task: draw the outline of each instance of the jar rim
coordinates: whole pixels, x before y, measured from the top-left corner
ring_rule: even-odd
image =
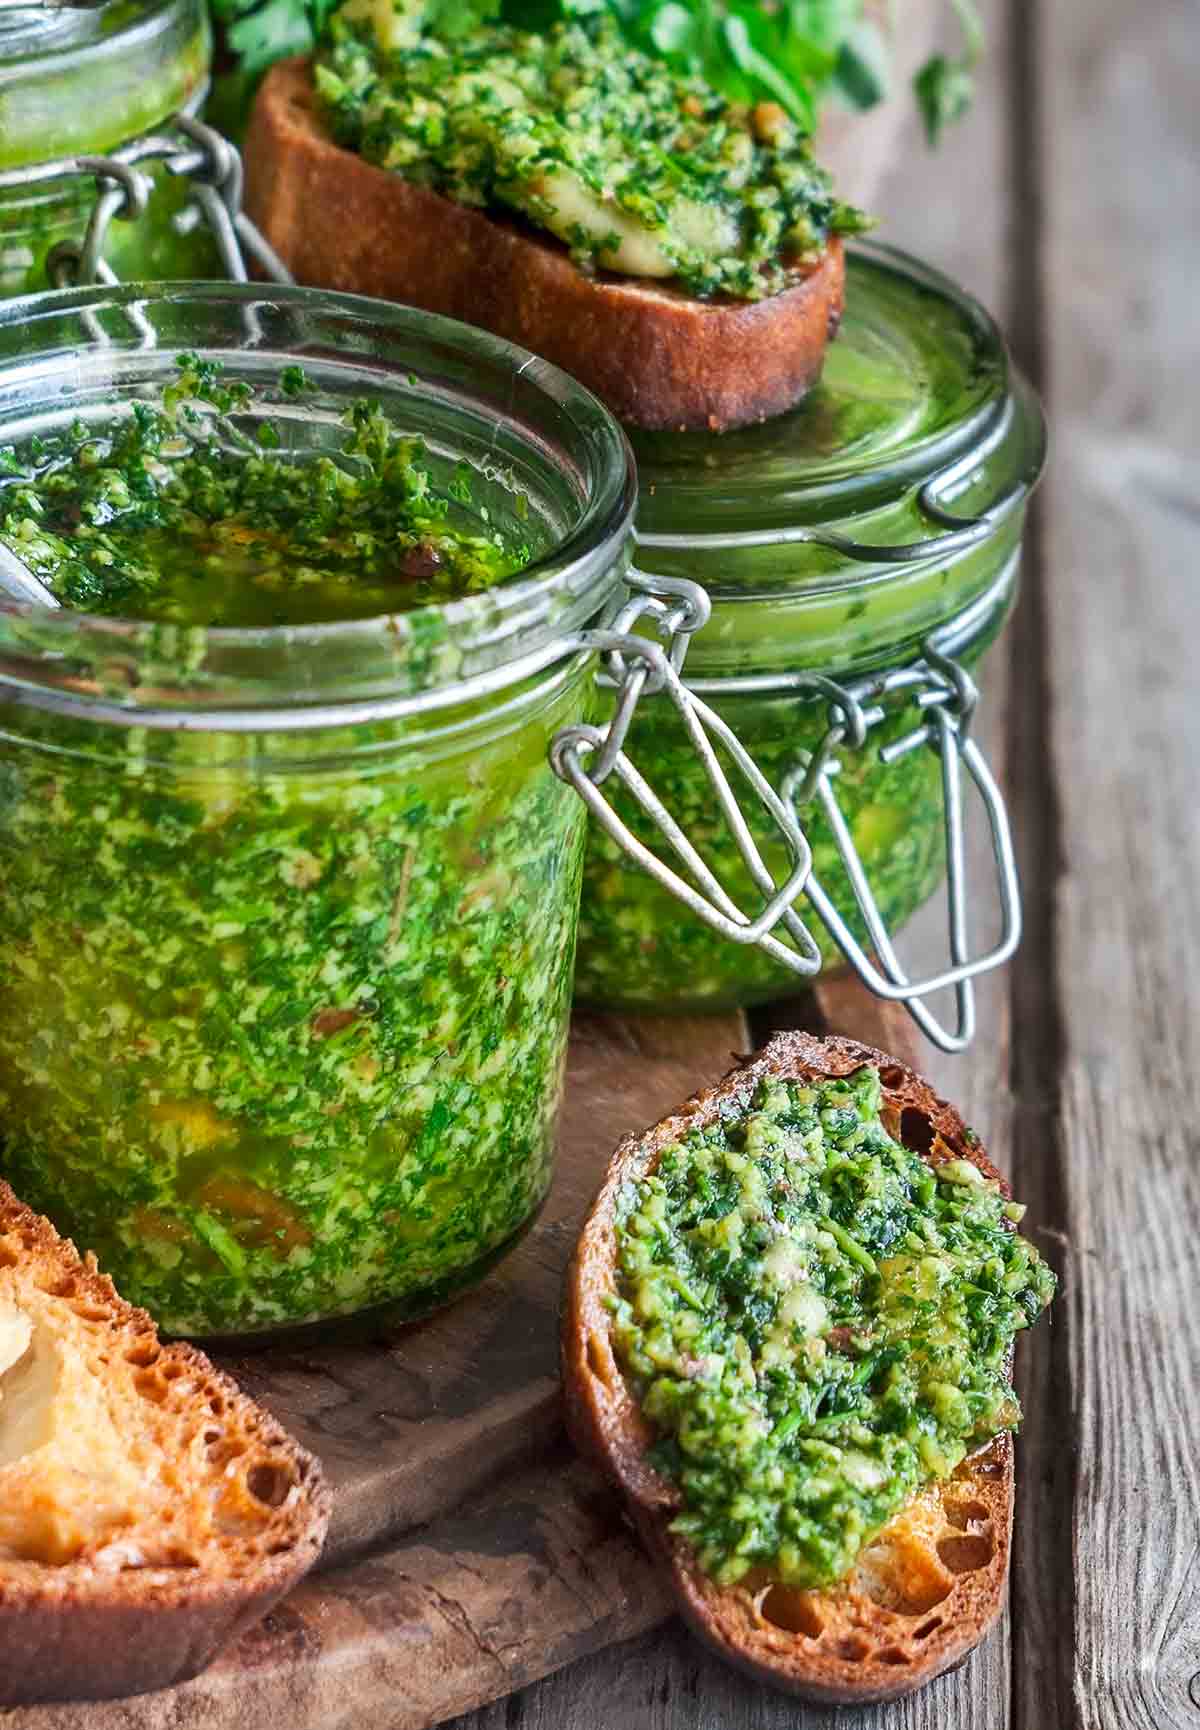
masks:
[[[297,361],[320,388],[346,397],[376,394],[388,410],[414,415],[413,431],[459,426],[457,460],[478,459],[481,430],[487,427],[496,459],[489,479],[504,480],[504,459],[525,461],[523,476],[562,482],[559,512],[574,499],[574,519],[514,577],[490,590],[391,614],[307,625],[216,627],[170,625],[0,601],[0,690],[43,707],[67,708],[130,725],[237,725],[322,725],[325,713],[364,719],[463,700],[498,689],[569,653],[573,636],[602,611],[626,568],[636,497],[636,475],[627,438],[605,406],[565,372],[505,340],[445,317],[368,298],[309,288],[213,281],[64,290],[0,302],[0,444],[70,420],[90,404],[102,406],[170,375],[183,348],[223,363],[228,376],[265,384]],[[189,340],[189,313],[215,340]],[[500,415],[486,393],[507,391],[510,408]],[[287,405],[271,400],[273,417]]]
[[[858,241],[848,248],[847,303],[840,333],[829,349],[823,378],[797,410],[751,428],[665,440],[656,434],[633,436],[642,489],[637,540],[648,552],[708,554],[805,543],[826,548],[844,566],[822,572],[818,587],[839,589],[877,578],[880,565],[907,566],[950,555],[983,539],[1026,501],[1045,464],[1045,425],[1040,406],[1012,363],[1002,332],[982,303],[934,267],[888,244]],[[884,509],[906,497],[916,505],[916,515],[898,531]],[[975,497],[974,472],[987,460],[998,477],[986,497]],[[954,504],[968,489],[973,493],[969,517],[959,519]],[[706,585],[724,601],[741,597],[718,580]],[[878,379],[868,371],[871,360],[883,368]],[[940,362],[936,387],[927,374]]]

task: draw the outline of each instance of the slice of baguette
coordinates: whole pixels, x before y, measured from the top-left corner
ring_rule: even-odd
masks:
[[[299,282],[417,305],[490,330],[565,368],[631,424],[649,428],[728,428],[764,419],[794,406],[816,381],[843,308],[844,264],[842,244],[836,237],[813,268],[797,271],[795,285],[762,302],[703,302],[671,287],[623,276],[587,276],[574,266],[564,245],[523,226],[456,203],[366,161],[333,142],[318,111],[308,60],[292,59],[272,67],[258,93],[246,141],[246,210]]]
[[[121,1300],[110,1280],[0,1182],[0,1705],[119,1697],[166,1686],[197,1674],[227,1640],[260,1617],[318,1558],[328,1521],[329,1496],[316,1461],[197,1350],[186,1344],[162,1345],[151,1317]]]
[[[884,1086],[884,1121],[888,1131],[935,1165],[951,1158],[969,1160],[991,1180],[999,1177],[956,1112],[911,1070],[881,1052],[844,1039],[786,1033],[773,1038],[758,1055],[657,1126],[620,1144],[582,1232],[568,1273],[563,1322],[563,1379],[569,1429],[576,1444],[617,1482],[648,1550],[668,1567],[682,1611],[693,1628],[727,1660],[776,1687],[824,1703],[863,1703],[898,1698],[962,1663],[1000,1614],[1010,1551],[1014,1478],[1011,1440],[1005,1432],[964,1461],[951,1478],[921,1490],[861,1552],[851,1576],[832,1587],[810,1591],[750,1578],[735,1587],[718,1587],[700,1571],[689,1545],[668,1530],[680,1500],[677,1489],[650,1466],[646,1452],[654,1437],[614,1356],[607,1299],[615,1292],[616,1245],[614,1210],[619,1188],[652,1172],[663,1149],[716,1119],[723,1104],[748,1103],[761,1078],[776,1076],[810,1081],[849,1073],[867,1063],[879,1065]]]

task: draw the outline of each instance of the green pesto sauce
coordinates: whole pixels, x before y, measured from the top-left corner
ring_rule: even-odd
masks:
[[[113,222],[108,231],[102,256],[120,281],[221,277],[223,270],[212,236],[203,225],[188,233],[180,233],[174,223],[190,201],[187,184],[169,176],[157,164],[145,168],[155,187],[144,214],[134,222]],[[54,286],[46,269],[48,254],[62,241],[81,246],[95,195],[92,181],[57,183],[17,198],[0,194],[0,298],[45,291]]]
[[[175,1333],[252,1333],[384,1306],[404,1316],[443,1300],[530,1219],[548,1185],[567,1024],[585,811],[546,762],[553,731],[588,708],[578,677],[538,700],[510,730],[468,728],[456,748],[413,748],[401,727],[345,728],[310,739],[169,737],[116,729],[104,757],[82,727],[0,708],[0,1170],[26,1199],[97,1254],[124,1292]]]
[[[526,551],[507,548],[499,535],[458,526],[450,516],[456,504],[465,523],[471,493],[466,469],[454,484],[455,499],[434,492],[421,438],[400,435],[377,405],[359,400],[342,417],[346,436],[337,455],[310,455],[291,461],[274,452],[281,435],[270,418],[257,421],[253,440],[230,416],[250,408],[253,398],[245,383],[222,384],[217,367],[184,355],[178,382],[165,392],[162,407],[134,402],[130,416],[101,435],[81,421],[59,437],[31,439],[21,450],[0,451],[0,534],[67,607],[95,614],[190,625],[249,627],[373,617],[485,590],[521,568]],[[284,369],[284,394],[302,396],[307,386],[301,368]]]
[[[786,1080],[761,1083],[750,1106],[730,1107],[718,1123],[666,1149],[653,1175],[621,1191],[617,1216],[618,1274],[613,1339],[645,1413],[659,1432],[653,1461],[682,1491],[683,1507],[672,1528],[694,1546],[702,1569],[722,1585],[756,1570],[801,1588],[825,1585],[847,1574],[860,1550],[924,1482],[948,1476],[969,1451],[1020,1420],[1007,1364],[1015,1333],[1032,1324],[1054,1294],[1054,1275],[1012,1225],[1022,1214],[964,1158],[932,1166],[893,1138],[881,1121],[879,1072],[866,1067],[846,1078],[809,1086]]]
[[[266,734],[105,726],[0,700],[0,1171],[174,1333],[250,1334],[380,1308],[399,1317],[421,1312],[479,1274],[529,1220],[547,1190],[565,1045],[586,810],[547,762],[554,732],[590,712],[590,668],[583,662],[436,715]],[[100,436],[84,427],[12,457],[0,501],[6,533],[69,605],[149,618],[241,624],[354,616],[487,585],[520,560],[486,535],[457,530],[450,510],[468,511],[465,482],[450,501],[433,496],[418,447],[362,404],[348,414],[342,453],[287,465],[271,447],[245,443],[247,397],[190,361],[162,402]],[[304,393],[303,377],[284,372],[282,394]]]
[[[693,295],[760,299],[786,287],[791,269],[820,255],[832,233],[862,229],[862,217],[838,201],[795,124],[773,103],[749,109],[731,104],[701,79],[681,76],[651,55],[628,45],[608,12],[579,15],[538,34],[501,24],[481,24],[461,39],[447,40],[416,11],[394,9],[390,0],[352,0],[333,20],[316,65],[316,83],[340,142],[375,163],[463,204],[513,211],[566,242],[580,267],[678,279]]]
[[[177,110],[194,109],[208,80],[211,62],[210,30],[201,5],[146,5],[143,0],[110,1],[98,11],[42,9],[39,21],[54,20],[46,36],[37,28],[0,46],[0,171],[82,155],[105,155],[153,131]],[[84,174],[0,192],[0,297],[44,291],[53,286],[46,270],[47,255],[62,241],[81,247],[96,194],[95,181]],[[224,274],[217,251],[205,224],[188,233],[179,232],[178,221],[190,198],[189,186],[152,161],[140,164],[153,186],[145,211],[135,220],[110,223],[101,255],[121,281],[214,277]]]

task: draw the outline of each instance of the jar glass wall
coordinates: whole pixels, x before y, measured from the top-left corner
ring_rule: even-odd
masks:
[[[537,555],[520,577],[491,592],[382,619],[276,630],[210,631],[17,610],[0,613],[0,1103],[6,1174],[173,1332],[257,1333],[374,1310],[402,1318],[429,1308],[478,1275],[532,1218],[549,1180],[566,1033],[584,830],[583,806],[546,760],[553,732],[590,711],[595,659],[572,640],[620,584],[632,501],[631,469],[620,431],[584,391],[502,343],[426,315],[300,290],[255,291],[215,285],[139,297],[161,347],[140,353],[122,323],[126,296],[58,296],[21,338],[0,319],[0,347],[38,348],[16,382],[0,361],[0,435],[6,443],[77,413],[100,425],[117,405],[158,391],[182,342],[268,393],[284,361],[301,360],[319,397],[269,405],[292,450],[322,449],[340,401],[369,392],[402,428],[425,433],[435,477],[468,462],[480,482],[471,503],[501,529],[517,524]],[[115,339],[65,358],[61,346],[85,311]],[[59,397],[68,364],[76,388]]]

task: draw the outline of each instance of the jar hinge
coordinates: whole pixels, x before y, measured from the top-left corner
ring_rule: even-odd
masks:
[[[922,662],[849,685],[829,705],[829,725],[817,752],[805,754],[781,784],[780,793],[795,811],[813,803],[820,809],[877,960],[859,943],[815,872],[804,886],[809,904],[854,972],[878,996],[903,1003],[925,1034],[944,1051],[962,1051],[975,1033],[974,978],[1007,962],[1018,945],[1021,932],[1020,893],[1010,827],[1003,797],[970,728],[979,693],[966,670],[927,642]],[[925,718],[906,735],[880,748],[879,759],[887,765],[920,748],[932,749],[940,760],[945,852],[949,967],[918,980],[910,979],[901,964],[836,792],[839,748],[862,749],[888,711],[881,699],[898,694],[915,704]],[[963,770],[980,800],[988,824],[1001,926],[998,940],[983,954],[972,957],[967,914]],[[923,999],[942,989],[954,990],[955,1026],[944,1026]]]

